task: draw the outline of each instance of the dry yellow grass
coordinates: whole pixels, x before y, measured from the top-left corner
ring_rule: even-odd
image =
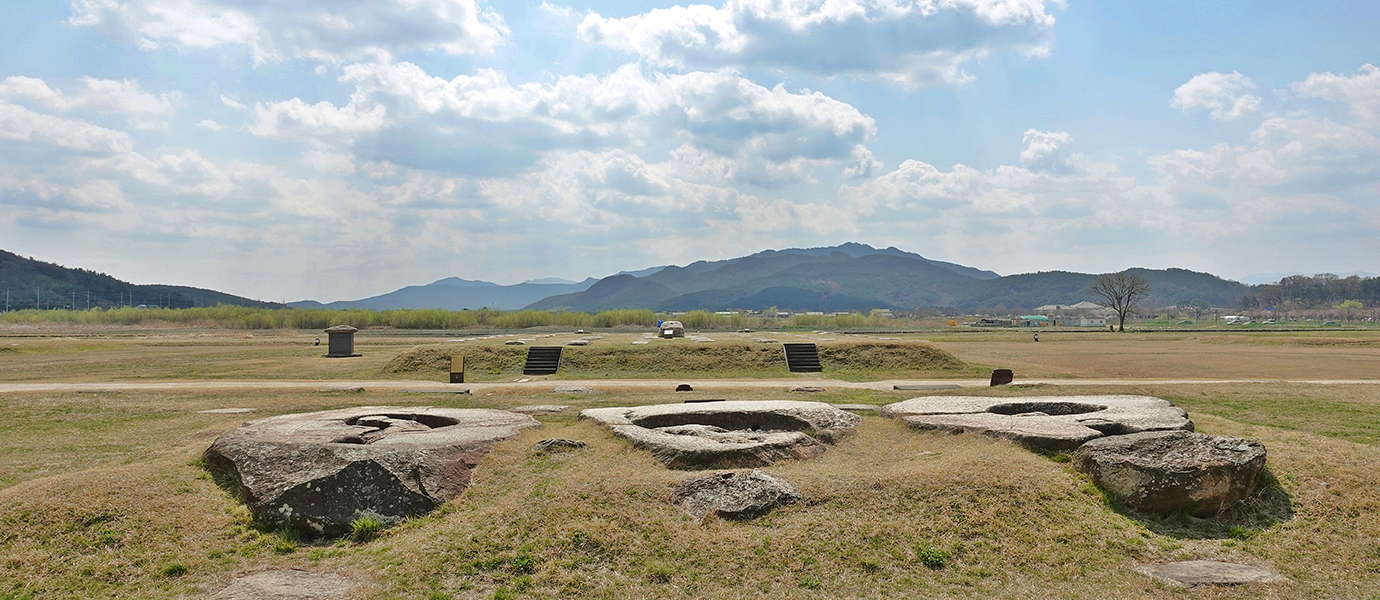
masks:
[[[1280,507],[1271,500],[1223,520],[1137,518],[1119,513],[1066,464],[987,438],[917,433],[875,416],[818,460],[778,464],[768,470],[793,482],[810,500],[749,523],[694,523],[667,503],[671,486],[689,473],[671,471],[592,424],[563,415],[498,446],[479,469],[474,487],[441,511],[392,530],[373,542],[306,545],[254,528],[246,511],[210,481],[194,460],[218,432],[234,427],[245,415],[199,415],[195,410],[228,406],[260,407],[257,416],[350,404],[419,403],[507,407],[519,404],[560,402],[587,406],[679,401],[685,396],[651,391],[582,397],[500,390],[480,397],[252,392],[166,394],[5,394],[0,417],[25,427],[30,453],[7,446],[4,469],[51,460],[51,468],[0,490],[0,582],[0,598],[171,598],[217,589],[235,574],[276,566],[338,571],[370,583],[369,598],[607,597],[964,598],[1359,598],[1380,593],[1380,555],[1373,550],[1380,535],[1379,449],[1309,433],[1226,420],[1195,409],[1192,417],[1208,432],[1261,438],[1271,450],[1269,467],[1278,477],[1293,517],[1276,523],[1267,513]],[[1295,581],[1283,586],[1186,592],[1169,589],[1132,571],[1138,563],[1211,557],[1273,566]],[[75,429],[41,427],[42,408],[82,405],[113,418],[89,444],[70,438]],[[1288,398],[1344,394],[1326,401],[1361,407],[1373,422],[1380,411],[1375,386],[1302,386],[1280,392]],[[1169,386],[1128,391],[1203,398],[1204,407],[1219,407],[1251,386]],[[562,436],[590,442],[588,450],[541,458],[528,452],[535,440]],[[808,398],[881,403],[904,397],[901,393],[841,392]],[[990,390],[997,394],[1056,392],[1045,387]],[[800,398],[801,394],[744,390],[753,397]],[[930,568],[923,559],[946,555],[941,567]],[[1321,413],[1300,428],[1314,427],[1329,417]]]
[[[557,403],[586,407],[682,401],[687,398],[802,399],[883,404],[916,392],[835,391],[808,395],[759,388],[675,395],[656,385],[583,397],[509,388],[469,396],[250,390],[163,392],[0,394],[0,598],[186,598],[219,588],[237,574],[272,567],[344,572],[367,583],[366,598],[896,598],[1368,598],[1380,595],[1380,385],[1252,384],[1143,385],[1076,388],[1073,393],[1141,393],[1169,398],[1188,409],[1202,431],[1262,439],[1279,487],[1225,518],[1147,517],[1120,513],[1065,463],[990,439],[914,432],[875,416],[818,460],[774,465],[768,470],[793,482],[810,500],[749,523],[694,523],[668,504],[670,487],[689,473],[669,471],[604,430],[569,416],[543,417],[544,426],[494,448],[468,492],[433,515],[410,522],[369,543],[329,542],[312,546],[254,526],[246,510],[213,483],[195,461],[216,435],[249,418],[367,403],[505,407]],[[1314,341],[1150,339],[1109,336],[1032,343],[996,336],[934,342],[966,361],[996,366],[1019,358],[1050,372],[1127,377],[1159,363],[1158,377],[1187,377],[1199,360],[1260,378],[1259,366],[1294,361],[1331,373],[1370,364],[1368,341],[1322,344]],[[64,371],[86,373],[83,380],[206,377],[205,369],[180,376],[175,365],[218,357],[217,378],[256,370],[261,378],[324,379],[337,362],[298,352],[296,333],[263,339],[179,334],[142,340],[21,339],[40,348],[0,353],[0,380],[62,380]],[[1226,559],[1271,566],[1294,581],[1276,586],[1192,591],[1169,589],[1134,572],[1136,565],[1176,559]],[[383,337],[367,346],[370,372],[425,338]],[[582,439],[591,448],[546,458],[530,454],[531,443],[550,436]],[[1006,395],[1071,393],[1059,385],[934,392]],[[206,415],[198,409],[256,407],[252,415]]]

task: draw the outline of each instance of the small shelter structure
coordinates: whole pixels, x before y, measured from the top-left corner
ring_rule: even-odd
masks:
[[[664,339],[683,338],[685,335],[684,327],[682,323],[678,321],[671,320],[669,321],[664,321],[658,326],[659,336]]]
[[[333,358],[342,357],[357,357],[362,355],[354,353],[353,346],[353,336],[359,329],[348,325],[337,325],[323,330],[329,335],[328,346],[328,354],[324,356]]]

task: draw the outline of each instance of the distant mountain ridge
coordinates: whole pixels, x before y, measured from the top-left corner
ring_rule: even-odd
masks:
[[[323,303],[312,301],[290,302],[288,306],[296,308],[324,308],[335,309],[354,308],[375,310],[432,308],[454,310],[489,308],[504,310],[519,309],[549,296],[581,292],[590,288],[597,280],[589,277],[583,282],[563,283],[544,283],[539,280],[506,286],[479,280],[468,280],[450,276],[426,285],[405,287],[385,294],[357,300]]]
[[[23,257],[0,249],[0,287],[9,298],[0,300],[0,311],[8,309],[47,308],[71,308],[78,309],[138,305],[181,308],[222,304],[255,307],[284,307],[281,303],[259,301],[213,290],[175,285],[143,285],[126,282],[105,274],[78,268],[71,268]]]
[[[1054,271],[1002,277],[993,272],[931,259],[891,247],[879,250],[868,245],[850,242],[836,247],[769,250],[734,259],[695,262],[684,266],[668,266],[642,278],[623,275],[602,279],[587,290],[546,298],[528,305],[529,309],[595,311],[626,308],[649,308],[662,311],[765,309],[828,311],[936,307],[966,309],[989,308],[999,309],[1030,308],[1047,304],[1070,304],[1090,298],[1085,291],[1099,275]],[[1234,306],[1251,288],[1207,274],[1178,269],[1131,269],[1151,282],[1150,305],[1170,305],[1183,301],[1204,300],[1216,306]]]
[[[625,271],[609,277],[573,282],[551,278],[535,279],[512,285],[450,277],[368,298],[326,303],[307,301],[288,303],[287,307],[387,309],[434,308],[455,310],[485,308],[595,311],[624,308],[651,309],[662,311],[765,309],[827,311],[916,308],[1022,310],[1048,304],[1069,304],[1092,299],[1085,291],[1099,275],[1058,271],[1001,276],[993,272],[931,259],[892,247],[880,249],[851,241],[834,247],[767,250],[742,257]],[[10,292],[10,308],[84,308],[88,306],[147,305],[181,307],[223,304],[263,307],[285,306],[208,290],[181,286],[131,284],[103,274],[36,261],[0,249],[0,285]],[[1173,268],[1161,270],[1129,269],[1150,281],[1152,291],[1144,303],[1155,306],[1202,300],[1214,306],[1234,306],[1258,289],[1208,274]]]

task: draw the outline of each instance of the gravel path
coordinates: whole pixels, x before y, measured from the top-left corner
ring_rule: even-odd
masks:
[[[552,379],[528,379],[506,382],[487,382],[468,384],[451,384],[434,381],[383,380],[379,381],[344,380],[264,380],[234,381],[212,380],[148,382],[72,383],[0,383],[0,393],[165,390],[285,389],[317,389],[357,386],[370,390],[388,391],[419,390],[452,391],[458,389],[480,391],[501,388],[529,388],[535,391],[551,388],[556,385],[581,385],[597,388],[639,389],[672,388],[679,384],[689,384],[697,390],[756,388],[788,388],[805,384],[827,388],[893,391],[894,386],[957,385],[964,387],[988,387],[988,380],[888,380],[868,382],[854,382],[816,378],[738,380],[652,379],[558,380]],[[1017,379],[1014,384],[1041,384],[1059,386],[1238,384],[1249,383],[1297,383],[1327,385],[1363,384],[1380,385],[1380,380],[1166,379]]]

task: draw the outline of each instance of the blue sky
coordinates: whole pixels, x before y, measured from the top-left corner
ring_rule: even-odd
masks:
[[[1057,269],[1102,273],[1132,266],[1190,268],[1239,279],[1260,272],[1377,271],[1380,235],[1380,6],[1373,2],[1057,2],[1041,0],[735,0],[710,4],[580,1],[539,3],[460,0],[342,0],[328,3],[261,0],[76,0],[12,5],[0,26],[0,248],[139,282],[186,284],[274,300],[358,298],[451,276],[508,283],[548,276],[576,279],[655,265],[732,257],[765,249],[861,242],[1007,273]]]

